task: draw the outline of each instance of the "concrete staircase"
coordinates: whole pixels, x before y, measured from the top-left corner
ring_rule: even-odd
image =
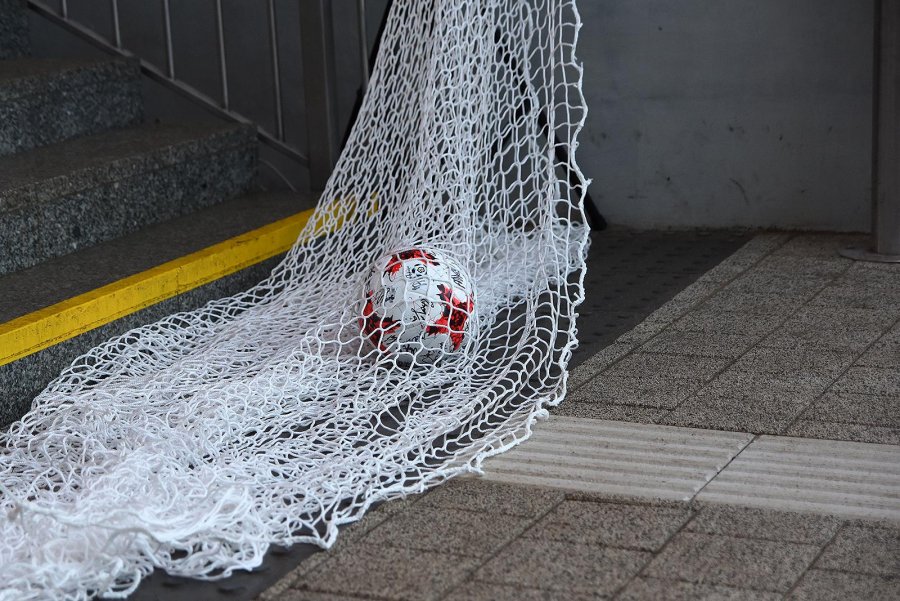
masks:
[[[100,297],[119,282],[173,261],[188,265],[194,253],[228,252],[228,241],[313,207],[309,195],[264,192],[254,189],[259,158],[254,128],[230,124],[144,124],[138,63],[128,60],[43,59],[30,57],[25,3],[18,0],[0,0],[0,428],[23,415],[33,397],[71,361],[99,342],[170,313],[195,308],[215,298],[234,293],[261,280],[277,259],[278,251],[260,254],[271,258],[235,269],[220,277],[161,300],[151,299],[100,323],[72,323],[72,332],[46,334],[47,340],[36,340],[33,326],[28,343],[12,330],[23,323],[51,319],[64,323],[54,311],[64,306],[76,315],[79,299]]]

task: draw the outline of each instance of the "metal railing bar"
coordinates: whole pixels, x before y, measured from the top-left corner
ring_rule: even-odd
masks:
[[[367,27],[366,24],[366,0],[357,0],[358,26],[358,33],[359,53],[362,75],[362,82],[361,88],[364,93],[370,77],[369,66],[370,57],[369,56]]]
[[[240,115],[224,108],[214,99],[186,83],[169,78],[165,72],[143,59],[137,59],[144,75],[157,82],[190,99],[195,101],[212,114],[225,119],[247,125],[255,125],[251,121]],[[128,58],[134,58],[134,55],[125,49],[118,49],[111,45],[108,40],[76,22],[68,20],[39,0],[29,0],[30,7],[47,19],[81,37],[99,49]],[[301,165],[309,167],[309,157],[278,139],[263,128],[257,126],[258,139],[262,142],[297,161]]]
[[[260,158],[259,163],[269,169],[287,185],[289,189],[293,192],[297,192],[296,188],[293,184],[285,175],[282,171],[278,169],[275,165],[268,161]]]
[[[222,105],[227,111],[230,107],[229,90],[227,72],[227,63],[224,33],[224,21],[221,0],[216,0],[216,10],[217,32],[218,49],[220,69],[220,74],[222,93]]]
[[[163,7],[165,30],[166,49],[167,53],[168,76],[173,79],[175,78],[175,74],[174,55],[172,33],[171,18],[170,4],[169,0],[163,0]]]
[[[60,9],[61,13],[64,18],[68,18],[68,4],[67,0],[60,0]]]
[[[275,7],[274,0],[269,0],[268,5],[270,32],[270,43],[272,56],[275,100],[276,112],[276,125],[279,139],[284,140],[285,136],[284,119],[282,103],[280,68],[280,57],[277,32]]]
[[[121,31],[118,4],[118,0],[111,0],[112,17],[115,43],[116,48],[121,49],[122,45]]]
[[[335,112],[336,108],[335,72],[334,65],[334,42],[331,0],[305,0],[299,3],[301,54],[304,77],[304,93],[306,104],[307,137],[310,162],[310,185],[313,190],[323,190],[330,176],[339,153]]]

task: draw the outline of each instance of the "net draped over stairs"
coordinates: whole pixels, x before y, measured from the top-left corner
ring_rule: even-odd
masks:
[[[0,469],[0,599],[84,599],[96,594],[128,595],[154,567],[192,578],[218,578],[259,565],[269,545],[308,542],[328,547],[335,541],[338,525],[359,519],[372,503],[423,490],[459,473],[478,470],[482,460],[527,438],[533,421],[565,395],[567,361],[575,344],[575,307],[581,300],[587,234],[582,207],[583,186],[569,185],[582,176],[571,158],[560,161],[557,144],[571,157],[585,116],[580,67],[573,55],[580,23],[574,2],[563,0],[395,0],[385,28],[380,54],[358,119],[315,215],[295,246],[267,279],[249,291],[126,333],[81,356],[37,397],[30,412],[2,435]],[[371,263],[387,251],[419,244],[439,248],[465,266],[475,280],[477,329],[460,359],[404,367],[373,348],[360,334],[361,284]]]

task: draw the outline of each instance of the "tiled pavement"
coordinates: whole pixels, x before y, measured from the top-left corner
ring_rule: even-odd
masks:
[[[326,601],[370,599],[401,600],[583,600],[592,599],[649,600],[711,599],[724,600],[894,600],[900,598],[900,527],[896,524],[843,520],[828,516],[789,513],[732,506],[674,503],[644,503],[633,500],[460,479],[418,497],[384,505],[347,529],[331,551],[314,556],[260,598],[264,601]]]
[[[900,265],[859,263],[838,256],[837,249],[862,240],[856,236],[769,234],[760,236],[688,287],[644,322],[577,368],[572,375],[570,394],[555,412],[565,415],[715,429],[900,445]]]
[[[339,599],[554,600],[612,599],[627,600],[900,600],[900,524],[690,501],[655,502],[469,479],[456,479],[423,495],[383,505],[344,531],[333,549],[313,556],[259,598],[263,601],[335,601]],[[854,263],[835,255],[839,247],[860,243],[860,237],[772,234],[759,236],[616,341],[586,361],[572,373],[569,398],[553,412],[559,415],[897,445],[900,437],[900,267]]]

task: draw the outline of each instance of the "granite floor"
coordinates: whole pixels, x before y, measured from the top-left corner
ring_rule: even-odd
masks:
[[[900,264],[861,263],[838,256],[838,248],[866,242],[862,237],[820,234],[778,234],[762,234],[681,292],[642,323],[578,367],[572,374],[570,394],[555,412],[565,415],[768,434],[892,444],[900,444]]]
[[[475,479],[457,479],[425,494],[382,506],[345,531],[333,550],[313,556],[260,597],[260,601],[415,600],[580,600],[595,599],[644,600],[716,599],[721,600],[892,600],[900,598],[900,525],[731,506],[651,502],[494,483]]]
[[[694,501],[676,502],[650,501],[464,478],[451,481],[422,495],[387,503],[344,530],[333,550],[315,554],[259,597],[259,601],[335,601],[339,599],[551,600],[556,599],[684,600],[864,599],[868,601],[900,599],[900,524]],[[757,236],[728,259],[699,278],[652,315],[584,361],[571,374],[569,397],[554,411],[558,415],[900,445],[900,266],[854,263],[836,255],[837,248],[862,242],[861,237],[778,233]]]

